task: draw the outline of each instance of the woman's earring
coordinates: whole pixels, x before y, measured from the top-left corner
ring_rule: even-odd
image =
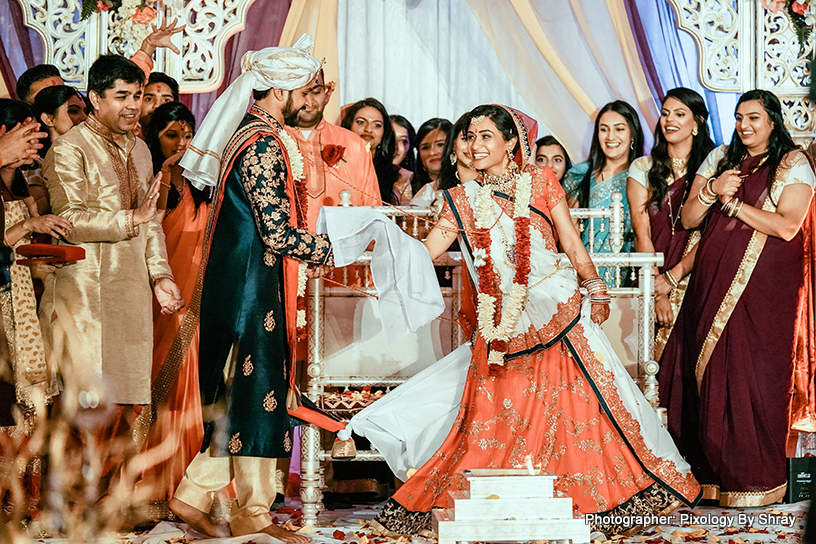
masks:
[[[696,126],[692,129],[691,134],[693,136],[697,136],[699,132],[697,126]]]
[[[513,161],[513,157],[510,148],[507,148],[507,152],[508,158],[511,162]]]
[[[630,150],[634,150],[634,140],[631,140],[630,143]]]
[[[451,153],[449,158],[450,160],[451,165],[455,165],[457,162],[457,158],[455,153]]]

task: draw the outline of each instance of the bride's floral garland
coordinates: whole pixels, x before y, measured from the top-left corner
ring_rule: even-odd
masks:
[[[479,279],[479,293],[477,297],[477,313],[479,333],[490,346],[488,364],[503,365],[509,342],[526,300],[530,267],[530,226],[529,207],[531,198],[532,180],[530,173],[526,172],[516,175],[516,187],[514,201],[514,231],[516,243],[515,253],[516,259],[514,277],[505,311],[497,310],[499,281],[493,267],[490,230],[497,221],[493,199],[493,189],[490,184],[484,183],[477,193],[475,205],[474,263],[477,267]]]
[[[304,174],[304,164],[302,156],[296,143],[285,130],[279,130],[278,135],[288,155],[294,183],[294,191],[296,202],[296,211],[295,209],[297,227],[304,230],[308,228],[306,224],[308,200],[306,182]],[[298,262],[296,312],[297,338],[303,341],[306,337],[306,294],[307,272],[308,263],[302,261]]]

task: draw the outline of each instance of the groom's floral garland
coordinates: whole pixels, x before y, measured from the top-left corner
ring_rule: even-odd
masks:
[[[304,174],[304,165],[302,156],[296,143],[285,130],[279,130],[278,135],[288,155],[294,182],[294,191],[296,202],[296,217],[297,227],[304,230],[308,228],[306,223],[308,200],[306,182]],[[299,261],[297,280],[296,318],[297,336],[300,341],[306,338],[306,294],[307,272],[308,263],[304,261]]]
[[[479,333],[490,346],[489,364],[503,365],[508,346],[508,342],[513,332],[526,300],[530,267],[530,226],[529,207],[531,198],[532,176],[526,172],[516,176],[516,186],[514,202],[514,229],[516,244],[516,258],[514,279],[509,293],[505,312],[497,311],[499,282],[493,267],[490,231],[497,221],[493,199],[493,188],[486,182],[478,191],[475,204],[474,264],[478,267],[479,289],[477,311]]]

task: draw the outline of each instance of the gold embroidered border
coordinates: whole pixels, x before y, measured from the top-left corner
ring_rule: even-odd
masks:
[[[705,371],[711,356],[734,309],[745,289],[750,279],[766,241],[768,235],[755,230],[749,242],[742,260],[732,283],[723,299],[700,351],[695,369],[697,385],[699,391]],[[788,171],[780,167],[769,194],[766,198],[761,209],[765,211],[775,212],[778,199],[784,186],[784,180]]]
[[[786,493],[787,483],[784,483],[770,490],[758,492],[720,492],[720,505],[728,507],[752,507],[763,506],[775,503],[780,502]]]
[[[103,140],[103,146],[108,154],[119,183],[119,189],[120,205],[122,210],[130,210],[138,208],[139,184],[138,173],[133,158],[134,145],[131,145],[135,139],[132,133],[125,134],[126,142],[124,149],[115,142],[112,132],[92,113],[86,120],[85,126]],[[122,159],[120,150],[124,151],[127,159]]]
[[[701,499],[710,500],[719,500],[719,486],[711,484],[700,484],[703,492],[701,498]]]
[[[662,354],[670,336],[676,321],[690,281],[691,273],[680,280],[678,287],[671,290],[668,297],[673,312],[674,320],[670,326],[660,326],[656,334],[654,349],[654,358],[657,362],[661,360]],[[693,230],[690,235],[681,258],[685,258],[698,243],[701,236],[699,230]]]
[[[707,484],[703,484],[703,499],[710,499],[719,501],[721,507],[758,507],[781,502],[787,490],[787,483],[782,484],[769,490],[752,492],[720,492],[718,485]]]

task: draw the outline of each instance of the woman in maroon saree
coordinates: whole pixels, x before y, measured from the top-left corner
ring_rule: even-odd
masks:
[[[700,241],[686,299],[664,352],[660,374],[661,404],[668,409],[669,430],[703,488],[705,498],[718,500],[722,506],[759,506],[780,501],[786,490],[785,447],[792,383],[794,333],[803,275],[803,244],[801,227],[812,198],[814,175],[804,154],[797,148],[785,128],[779,100],[769,91],[755,90],[742,95],[736,109],[736,129],[730,145],[714,149],[698,171],[680,218],[688,229],[707,222]]]
[[[635,237],[635,251],[649,253],[664,253],[664,263],[656,280],[656,317],[660,327],[656,334],[654,358],[659,361],[686,292],[699,238],[699,230],[685,230],[680,221],[680,214],[693,178],[687,172],[695,173],[715,144],[710,139],[706,123],[708,112],[704,101],[696,91],[681,87],[668,91],[662,105],[660,119],[655,131],[655,144],[650,155],[635,159],[629,169],[627,192]]]

